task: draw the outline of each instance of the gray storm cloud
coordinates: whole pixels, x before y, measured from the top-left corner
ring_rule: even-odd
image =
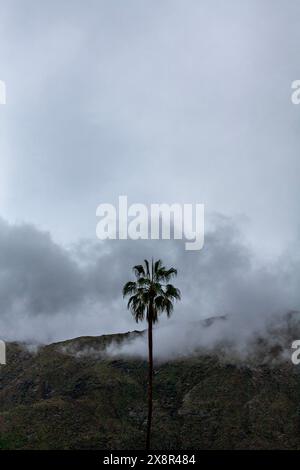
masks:
[[[94,237],[94,209],[102,202],[115,203],[119,194],[127,194],[130,202],[204,203],[208,209],[229,215],[244,214],[250,219],[247,236],[262,253],[279,253],[288,241],[299,233],[298,209],[299,191],[299,107],[291,105],[291,82],[299,77],[298,45],[300,40],[299,24],[300,6],[298,0],[244,0],[202,0],[163,0],[159,2],[90,0],[86,1],[54,0],[50,2],[3,0],[1,4],[0,31],[0,76],[7,84],[7,105],[0,109],[0,212],[8,221],[29,220],[51,232],[57,240],[68,243],[82,237]]]
[[[239,343],[253,333],[263,331],[269,319],[298,308],[300,304],[299,283],[300,272],[298,260],[286,253],[271,265],[263,266],[245,244],[242,234],[233,220],[215,215],[211,230],[207,233],[204,249],[198,252],[185,252],[183,241],[121,241],[93,242],[84,240],[67,249],[56,244],[48,233],[39,230],[30,224],[11,225],[1,219],[0,228],[0,328],[2,338],[8,340],[19,340],[29,342],[50,342],[82,335],[98,335],[136,329],[136,325],[121,297],[122,284],[132,277],[131,267],[147,257],[161,257],[167,265],[176,266],[180,272],[176,281],[181,290],[183,299],[176,307],[174,315],[170,321],[163,318],[157,331],[157,349],[163,355],[176,351],[185,355],[201,345],[207,347],[219,338],[234,340]],[[219,322],[217,329],[211,329],[209,333],[201,327],[201,321],[212,316],[228,316],[230,322]],[[142,343],[135,350],[139,354]],[[140,324],[138,328],[143,329],[146,325]]]
[[[131,276],[130,267],[148,257],[158,257],[179,269],[178,284],[184,296],[171,321],[161,320],[159,344],[171,351],[176,343],[182,350],[195,347],[209,333],[192,334],[199,319],[226,314],[231,320],[210,331],[213,335],[239,338],[265,326],[268,317],[299,308],[299,135],[300,107],[291,104],[291,83],[299,78],[300,4],[298,0],[229,0],[225,2],[218,0],[163,0],[159,1],[55,0],[48,2],[33,0],[2,0],[0,19],[0,79],[6,82],[7,104],[0,108],[0,223],[0,338],[47,342],[87,334],[95,335],[131,330],[136,327],[120,295],[122,285]],[[198,253],[186,253],[181,242],[97,242],[95,235],[95,211],[100,203],[116,203],[120,194],[128,195],[128,203],[204,203],[207,213],[226,214],[208,222],[204,250]],[[34,225],[15,223],[26,220]]]

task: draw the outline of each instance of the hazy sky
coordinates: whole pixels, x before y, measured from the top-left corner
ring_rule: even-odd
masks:
[[[153,203],[158,202],[205,203],[207,214],[216,213],[231,217],[245,238],[243,244],[251,243],[253,252],[272,260],[288,247],[298,251],[300,178],[300,107],[291,103],[291,82],[300,78],[299,46],[300,42],[300,2],[296,0],[155,0],[73,1],[0,0],[0,79],[5,80],[7,88],[7,105],[0,107],[0,211],[3,221],[1,230],[8,230],[7,222],[27,222],[50,233],[67,264],[76,261],[63,248],[84,238],[101,251],[95,235],[97,206],[103,202],[116,203],[120,194],[128,195],[129,202]],[[10,280],[12,288],[29,289],[33,286],[26,278],[24,254],[29,246],[20,238],[20,250]],[[73,273],[74,264],[68,268],[73,275],[67,295],[60,294],[66,302],[76,302],[82,280]],[[29,307],[38,312],[64,309],[50,297],[41,305],[38,300]],[[7,291],[2,293],[1,304],[10,311]],[[233,258],[227,258],[227,270],[235,270]],[[144,250],[159,251],[158,246],[149,242]],[[127,256],[124,277],[134,259]],[[185,254],[181,266],[189,266],[189,259]],[[112,249],[120,253],[120,245],[116,242]],[[31,268],[43,271],[43,263]],[[6,265],[2,269],[4,277],[9,270]],[[105,276],[101,267],[97,275]],[[94,292],[90,286],[81,288]],[[179,260],[170,256],[170,262]],[[104,305],[109,310],[110,301]]]

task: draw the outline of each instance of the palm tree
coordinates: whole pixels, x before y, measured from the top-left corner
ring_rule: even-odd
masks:
[[[158,315],[165,312],[169,318],[172,313],[174,301],[181,299],[180,291],[168,282],[177,274],[177,270],[173,268],[168,269],[163,265],[161,259],[154,263],[152,258],[151,267],[148,260],[144,260],[144,265],[139,265],[132,267],[137,280],[128,282],[123,286],[123,297],[129,296],[127,307],[132,313],[137,323],[144,320],[145,316],[148,323],[148,342],[149,364],[148,391],[148,415],[147,426],[146,449],[150,450],[150,440],[152,415],[153,365],[153,345],[152,332],[153,326],[158,320]]]

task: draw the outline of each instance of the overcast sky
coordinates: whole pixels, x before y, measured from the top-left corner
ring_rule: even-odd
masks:
[[[103,202],[116,203],[119,195],[126,194],[130,202],[151,203],[205,203],[206,215],[218,213],[218,222],[226,215],[226,229],[222,236],[222,223],[210,229],[229,244],[237,242],[226,236],[231,225],[242,239],[233,254],[247,252],[246,259],[265,258],[273,265],[286,249],[298,252],[300,177],[300,107],[291,103],[291,82],[300,78],[299,46],[300,42],[300,2],[296,0],[155,0],[73,1],[0,0],[0,79],[6,81],[8,103],[0,108],[0,214],[3,220],[0,229],[0,251],[13,254],[2,259],[1,314],[7,319],[13,310],[17,316],[58,312],[62,315],[74,304],[82,311],[81,301],[101,302],[103,310],[110,311],[122,281],[137,256],[118,242],[110,246],[116,270],[122,269],[121,277],[109,276],[100,264],[96,276],[93,270],[93,259],[103,248],[96,238],[96,207]],[[38,282],[53,253],[58,257],[48,273],[52,280],[42,301]],[[186,253],[176,256],[169,243],[169,263],[179,262],[188,285],[187,269],[192,259]],[[105,331],[132,328],[123,310],[113,323],[103,319]],[[85,328],[78,319],[78,326],[61,334],[49,333],[48,338],[93,332],[94,322]],[[89,245],[89,268],[79,274],[75,259]],[[66,288],[61,291],[53,280],[62,261]],[[111,294],[110,300],[95,288],[93,277],[106,282]],[[159,242],[148,242],[138,253],[161,253]],[[215,244],[207,242],[206,256],[223,266],[224,259],[216,259]],[[189,307],[195,317],[198,287],[195,282],[193,294],[189,293]],[[236,256],[226,258],[226,270],[236,273]],[[193,253],[193,266],[198,266],[201,253]],[[36,245],[29,246],[30,231],[36,235]],[[29,282],[27,262],[35,273]],[[11,304],[10,291],[19,293]],[[298,299],[293,298],[288,307],[296,307]],[[50,232],[50,239],[39,230]],[[7,222],[20,225],[9,228]],[[244,258],[239,266],[246,269]],[[33,224],[30,229],[21,223]]]

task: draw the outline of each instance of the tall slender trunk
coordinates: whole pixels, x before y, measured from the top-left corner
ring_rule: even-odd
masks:
[[[153,383],[153,340],[152,336],[153,316],[152,307],[149,308],[148,329],[148,343],[149,363],[149,367],[148,374],[149,372],[148,381],[148,413],[147,428],[146,447],[146,451],[150,450],[151,425],[152,421],[152,404],[153,386],[152,381]]]

